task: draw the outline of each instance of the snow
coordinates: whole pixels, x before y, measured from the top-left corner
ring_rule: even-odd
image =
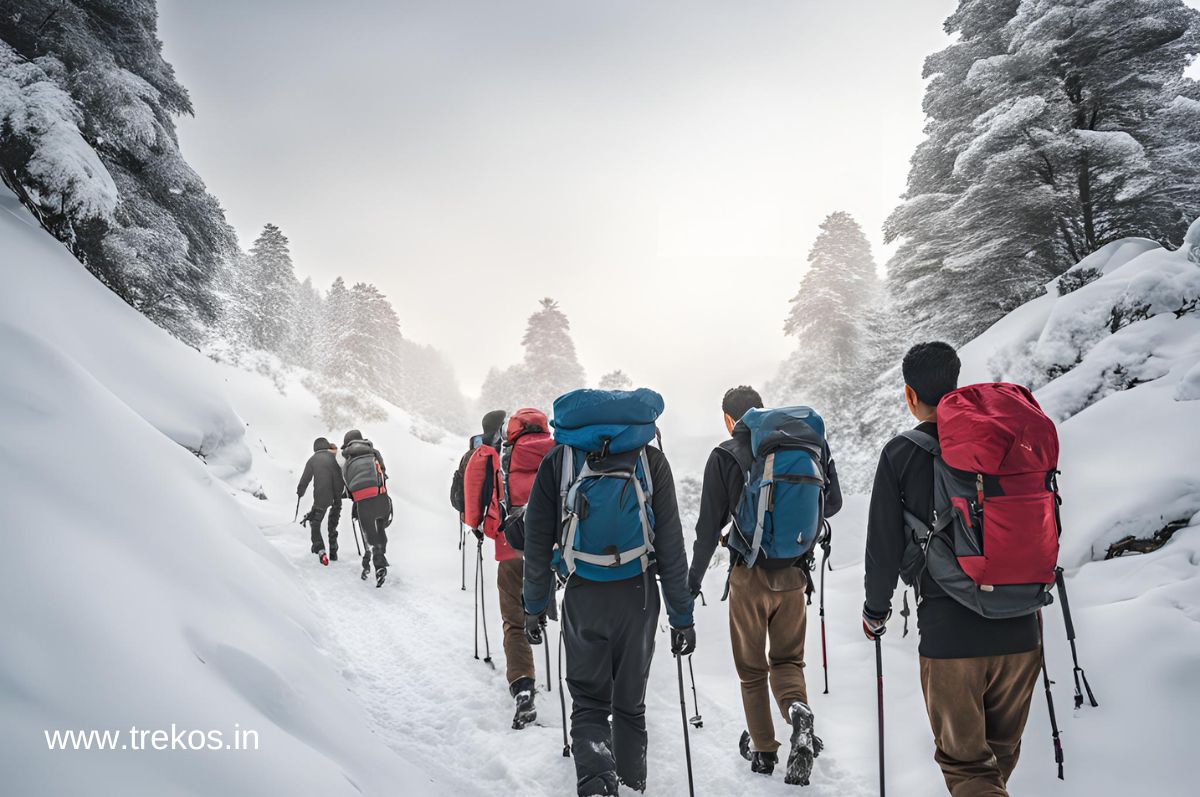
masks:
[[[360,581],[346,507],[340,561],[322,568],[308,550],[307,531],[293,522],[295,480],[316,436],[338,439],[345,430],[326,427],[304,371],[259,373],[213,362],[166,335],[105,292],[5,194],[0,201],[0,260],[9,289],[0,299],[5,381],[0,384],[0,478],[17,498],[0,508],[9,562],[0,597],[10,609],[0,660],[0,757],[13,793],[80,793],[98,782],[120,783],[128,794],[356,794],[563,795],[574,791],[573,761],[563,757],[558,694],[538,694],[539,724],[512,732],[492,557],[484,550],[484,594],[494,671],[473,657],[473,592],[461,590],[457,523],[445,495],[463,441],[437,434],[380,399],[387,420],[361,424],[388,460],[397,518],[389,530],[392,570],[382,590]],[[1063,551],[1082,660],[1102,707],[1072,712],[1069,653],[1056,606],[1047,613],[1047,651],[1066,754],[1066,782],[1056,781],[1044,698],[1038,687],[1012,792],[1037,795],[1190,794],[1193,716],[1200,705],[1200,569],[1200,404],[1190,400],[1200,393],[1200,314],[1159,313],[1108,333],[1108,310],[1123,300],[1150,298],[1157,309],[1190,284],[1185,256],[1127,240],[1097,259],[1104,276],[1061,298],[1053,290],[1008,315],[961,351],[967,381],[1033,373],[1074,351],[1066,371],[1040,380],[1038,395],[1062,420]],[[866,496],[852,495],[834,522],[834,571],[825,574],[830,694],[823,694],[817,606],[809,618],[808,678],[817,731],[826,744],[806,796],[876,794],[875,661],[859,627]],[[689,729],[698,794],[796,794],[781,778],[752,777],[735,750],[744,725],[722,593],[725,572],[714,567],[704,582],[709,605],[697,608],[698,651],[694,663],[703,729]],[[895,794],[944,794],[920,692],[915,632],[902,638],[898,609],[884,646],[889,785]],[[46,752],[42,728],[165,727],[171,723],[202,728],[255,727],[263,736],[259,752]],[[650,795],[681,795],[686,784],[678,688],[664,618],[648,691]],[[1102,561],[1109,542],[1190,518],[1190,525],[1155,553]],[[707,447],[687,442],[667,450],[677,476],[701,471]],[[1146,382],[1120,390],[1110,379],[1117,364]],[[534,650],[543,689],[545,650]],[[554,626],[547,636],[557,662]]]

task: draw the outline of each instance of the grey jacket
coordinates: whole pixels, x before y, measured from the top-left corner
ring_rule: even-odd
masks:
[[[345,492],[343,475],[335,454],[328,449],[313,454],[307,462],[297,488],[297,495],[302,496],[306,493],[309,483],[313,483],[313,507],[330,507],[335,500],[340,500]]]

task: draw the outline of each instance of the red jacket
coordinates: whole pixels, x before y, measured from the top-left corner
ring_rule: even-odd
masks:
[[[500,456],[492,446],[485,444],[476,449],[471,455],[464,473],[464,494],[465,498],[464,517],[467,526],[473,529],[481,529],[486,536],[495,540],[495,557],[498,562],[522,556],[508,545],[500,529]]]

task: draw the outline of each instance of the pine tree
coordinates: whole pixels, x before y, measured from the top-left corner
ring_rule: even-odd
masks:
[[[629,390],[633,388],[633,383],[629,376],[619,369],[607,373],[601,377],[599,384],[599,388],[603,390]]]
[[[578,362],[568,320],[554,299],[545,298],[540,301],[540,308],[529,317],[523,338],[524,356],[522,362],[502,370],[494,368],[490,370],[481,389],[480,404],[488,409],[503,409],[512,410],[523,407],[535,407],[549,412],[555,399],[564,393],[583,386],[585,377],[584,370]]]
[[[277,226],[268,222],[250,250],[250,273],[245,285],[248,293],[247,304],[250,314],[248,325],[249,341],[252,346],[279,354],[283,353],[295,312],[296,281],[287,238]]]
[[[67,244],[92,273],[127,302],[176,335],[195,344],[202,341],[218,317],[220,289],[214,282],[225,265],[237,256],[237,242],[221,208],[179,153],[173,117],[193,111],[190,100],[161,54],[155,0],[126,0],[102,3],[79,0],[23,0],[19,12],[0,14],[0,173],[52,234]]]
[[[293,309],[293,316],[289,323],[284,355],[286,361],[309,368],[315,368],[316,337],[322,313],[322,301],[320,295],[314,287],[311,278],[306,278],[303,282],[295,286],[292,305]]]
[[[925,61],[927,137],[914,154],[905,200],[885,225],[886,241],[902,241],[889,265],[889,288],[912,333],[964,342],[1037,292],[1043,284],[1097,248],[1124,236],[1142,235],[1167,243],[1178,241],[1187,217],[1199,210],[1200,188],[1164,164],[1160,152],[1168,143],[1194,139],[1193,117],[1163,113],[1180,93],[1182,72],[1200,48],[1200,15],[1177,0],[1054,0],[962,0],[945,27],[958,41]]]
[[[349,292],[342,277],[338,276],[332,284],[323,302],[319,326],[315,335],[316,343],[315,357],[318,370],[332,377],[338,377],[343,367],[343,350],[350,319],[350,299]]]

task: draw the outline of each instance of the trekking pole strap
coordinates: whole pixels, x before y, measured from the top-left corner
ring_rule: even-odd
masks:
[[[1070,611],[1069,602],[1065,586],[1065,576],[1062,567],[1056,567],[1055,572],[1056,584],[1059,592],[1066,630],[1073,661],[1073,676],[1075,688],[1074,700],[1076,710],[1083,706],[1085,691],[1089,704],[1093,707],[1098,707],[1098,703],[1087,679],[1085,671],[1079,664],[1074,626]]]

